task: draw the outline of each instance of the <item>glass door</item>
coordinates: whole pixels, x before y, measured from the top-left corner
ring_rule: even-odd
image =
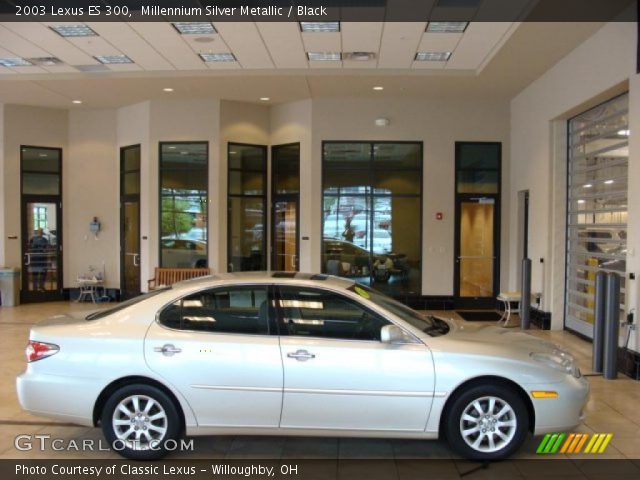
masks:
[[[455,274],[456,284],[456,307],[465,308],[473,307],[478,308],[491,308],[495,303],[495,298],[498,292],[496,273],[498,268],[496,239],[498,235],[496,213],[496,200],[495,196],[472,197],[464,196],[459,198],[457,208],[457,217],[458,233],[456,249],[457,254]]]
[[[271,242],[271,269],[277,271],[294,272],[299,270],[299,203],[300,177],[299,173],[300,165],[300,143],[272,146],[271,177],[272,188],[271,193],[272,208],[271,215],[271,229],[272,235]]]
[[[140,294],[140,145],[121,148],[121,295],[122,299],[128,299]]]
[[[299,266],[298,259],[298,201],[296,197],[289,199],[279,199],[274,201],[273,222],[274,228],[273,263],[272,268],[273,270],[289,272],[298,271]]]

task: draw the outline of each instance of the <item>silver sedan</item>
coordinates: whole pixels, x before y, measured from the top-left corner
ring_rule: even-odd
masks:
[[[529,434],[570,430],[581,422],[589,388],[571,356],[553,345],[522,333],[491,327],[461,327],[446,319],[424,316],[378,292],[346,280],[322,275],[279,273],[223,274],[184,282],[83,317],[61,315],[33,326],[27,350],[27,370],[16,379],[21,406],[33,414],[88,426],[102,426],[106,440],[128,459],[158,459],[168,452],[167,445],[184,435],[243,434],[376,437],[426,439],[446,438],[456,452],[472,459],[501,459],[513,453]]]

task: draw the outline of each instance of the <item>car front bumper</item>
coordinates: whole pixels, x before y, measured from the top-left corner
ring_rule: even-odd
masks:
[[[535,413],[535,435],[553,432],[569,432],[584,420],[584,408],[588,400],[589,392],[589,384],[585,377],[576,378],[568,374],[561,383],[527,385],[528,392],[532,401]],[[537,390],[554,391],[558,393],[557,398],[533,398],[530,393]]]

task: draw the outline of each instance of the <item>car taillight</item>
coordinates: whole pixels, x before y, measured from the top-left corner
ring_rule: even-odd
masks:
[[[54,344],[44,343],[46,342],[29,341],[25,351],[27,358],[28,363],[29,363],[51,356],[59,352],[59,346]]]

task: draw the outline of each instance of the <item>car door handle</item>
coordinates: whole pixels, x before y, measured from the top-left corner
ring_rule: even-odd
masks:
[[[154,348],[154,352],[161,353],[165,356],[172,356],[177,353],[179,353],[182,351],[181,348],[175,347],[174,345],[170,344],[166,344],[161,347],[156,347]]]
[[[293,358],[299,361],[307,361],[307,360],[315,358],[315,355],[310,353],[306,350],[298,350],[295,352],[291,352],[287,353],[287,357],[289,358]]]

